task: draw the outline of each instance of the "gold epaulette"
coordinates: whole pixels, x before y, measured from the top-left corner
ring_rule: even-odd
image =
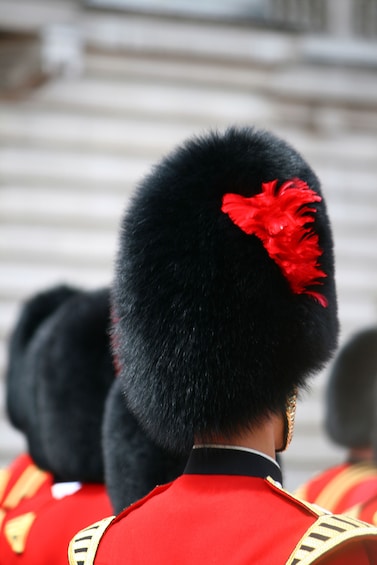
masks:
[[[111,516],[103,519],[80,531],[73,537],[69,545],[68,552],[69,565],[92,565],[101,539],[104,533],[112,521],[114,520],[115,516]]]
[[[2,505],[5,510],[9,510],[15,508],[23,498],[31,498],[49,477],[49,474],[40,469],[33,464],[29,464],[8,493]]]
[[[324,514],[330,514],[329,511],[315,504],[310,503],[303,499],[302,499],[286,490],[278,483],[269,476],[266,479],[268,483],[274,487],[277,492],[279,492],[287,497],[292,501],[298,503],[301,507],[305,507],[318,517]]]
[[[307,530],[299,542],[285,565],[310,565],[316,563],[326,554],[346,542],[358,539],[363,540],[374,539],[377,547],[377,528],[364,522],[356,520],[345,515],[324,514],[318,518],[314,524]]]
[[[4,536],[15,554],[22,554],[25,550],[27,539],[32,526],[36,518],[36,514],[33,512],[29,512],[11,519],[5,523],[4,530]]]
[[[1,468],[0,471],[0,506],[2,506],[2,501],[4,493],[9,481],[10,475],[10,473],[8,469]]]
[[[337,506],[344,495],[358,485],[365,481],[377,478],[376,466],[369,463],[360,463],[358,464],[354,464],[347,467],[326,484],[316,499],[315,503],[331,511],[335,511]],[[301,492],[297,495],[304,497],[306,494]]]

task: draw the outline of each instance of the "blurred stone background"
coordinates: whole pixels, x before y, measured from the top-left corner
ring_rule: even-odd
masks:
[[[272,129],[296,146],[318,173],[326,195],[335,238],[342,343],[353,332],[377,321],[377,0],[16,0],[0,0],[0,457],[0,465],[6,465],[23,447],[23,438],[8,425],[4,409],[4,372],[7,360],[7,341],[23,300],[38,291],[61,281],[89,288],[111,284],[119,221],[131,190],[155,160],[188,135],[213,127],[222,128],[230,124],[251,124]],[[285,485],[292,489],[314,472],[342,459],[343,452],[328,442],[322,428],[326,370],[312,382],[311,391],[302,396],[298,408],[296,432],[291,448],[283,457]]]

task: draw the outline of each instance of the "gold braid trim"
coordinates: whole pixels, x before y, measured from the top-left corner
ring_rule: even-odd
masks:
[[[8,469],[2,469],[4,468],[0,469],[0,507],[6,487],[9,481],[10,475],[10,473]]]
[[[269,476],[266,479],[268,483],[274,487],[279,492],[283,493],[285,496],[311,511],[314,515],[320,516],[324,514],[331,514],[328,510],[320,507],[315,504],[307,502],[306,500],[302,499],[286,490],[278,483]]]
[[[103,519],[80,531],[72,539],[68,548],[68,560],[70,565],[93,565],[95,557],[101,539],[104,533],[116,516],[112,516]]]
[[[23,498],[29,498],[34,495],[46,480],[49,475],[31,463],[24,471],[7,495],[3,503],[3,507],[7,510],[15,508]]]
[[[374,539],[377,547],[377,528],[369,524],[354,519],[344,515],[339,515],[325,514],[318,518],[314,524],[309,528],[299,542],[285,565],[309,565],[315,563],[330,551],[348,541],[355,539]]]
[[[331,511],[335,509],[336,506],[344,495],[350,490],[361,482],[370,479],[376,478],[376,467],[369,464],[361,463],[350,466],[334,477],[323,489],[315,501],[315,503]]]
[[[5,523],[4,528],[4,535],[14,553],[21,554],[24,552],[30,530],[36,518],[36,514],[32,511],[16,517]]]

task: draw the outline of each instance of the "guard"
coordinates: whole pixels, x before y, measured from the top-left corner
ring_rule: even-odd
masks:
[[[346,512],[376,524],[377,499],[377,419],[376,415],[377,395],[377,327],[369,327],[356,332],[343,346],[339,352],[330,372],[327,387],[325,429],[330,439],[338,445],[346,449],[346,460],[321,472],[299,488],[296,494],[308,501],[324,507],[333,512],[340,513]]]
[[[86,292],[72,287],[59,285],[35,295],[25,303],[11,338],[7,374],[7,410],[11,423],[24,434],[28,450],[0,472],[0,565],[66,565],[68,543],[77,530],[113,512],[104,484],[103,461],[101,442],[102,420],[106,396],[114,378],[109,335],[110,305],[108,289]]]
[[[116,323],[114,341],[120,368],[120,381],[130,409],[155,442],[177,453],[192,449],[184,474],[169,484],[161,486],[114,518],[109,517],[77,534],[69,546],[70,565],[145,564],[245,564],[272,565],[377,563],[377,529],[352,519],[324,513],[286,493],[281,486],[281,473],[274,454],[286,448],[292,435],[296,395],[309,376],[324,366],[337,345],[338,326],[332,237],[324,199],[316,175],[296,150],[273,134],[250,128],[231,128],[223,133],[215,132],[188,140],[161,161],[139,186],[124,217],[121,230],[113,296]]]

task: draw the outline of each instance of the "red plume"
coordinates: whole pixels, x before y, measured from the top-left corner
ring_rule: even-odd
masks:
[[[319,267],[318,258],[323,254],[318,243],[318,236],[312,229],[310,225],[314,220],[315,208],[308,205],[315,202],[319,202],[323,199],[301,179],[295,178],[285,182],[277,189],[277,180],[262,184],[262,192],[249,198],[236,194],[229,193],[224,195],[221,208],[239,228],[248,234],[257,236],[262,242],[269,255],[278,265],[289,283],[294,294],[308,294],[312,296],[324,307],[328,305],[326,297],[322,294],[306,288],[311,286],[323,284],[318,280],[327,276]]]

